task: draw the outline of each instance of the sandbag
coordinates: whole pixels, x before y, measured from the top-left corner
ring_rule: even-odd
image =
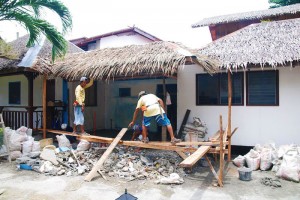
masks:
[[[21,149],[21,143],[27,140],[27,136],[25,132],[25,136],[24,134],[20,134],[13,130],[11,133],[9,144],[9,147],[10,151],[20,151]]]
[[[41,146],[40,148],[40,142],[38,141],[34,141],[32,147],[32,152],[36,152],[40,151]]]
[[[245,164],[246,160],[244,156],[240,155],[233,160],[234,165],[238,166],[236,167],[241,167],[245,166]]]
[[[21,151],[14,151],[10,152],[11,161],[12,160],[16,160],[18,158],[22,157],[22,155]]]
[[[90,147],[90,142],[89,142],[85,140],[80,140],[80,141],[77,147],[77,151],[85,151],[89,149]]]
[[[286,154],[283,156],[283,160],[281,165],[279,169],[276,174],[276,176],[277,176],[284,179],[289,180],[296,182],[299,182],[299,173],[300,159],[299,155],[290,154]]]
[[[33,138],[30,139],[22,143],[22,151],[23,155],[30,154],[28,153],[32,152],[32,148],[34,140]]]
[[[65,135],[60,135],[62,136],[57,135],[56,137],[58,141],[58,146],[61,147],[66,147],[71,148],[71,146],[70,142]]]
[[[246,162],[248,167],[249,168],[253,171],[258,170],[260,166],[260,154],[256,151],[252,149],[251,149],[249,153],[245,155]]]
[[[272,166],[272,150],[268,149],[263,149],[261,153],[260,154],[261,159],[260,162],[260,169],[264,171],[269,170]]]

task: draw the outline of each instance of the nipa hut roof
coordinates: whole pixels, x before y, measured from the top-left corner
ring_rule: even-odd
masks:
[[[25,35],[9,43],[9,44],[12,48],[12,51],[16,58],[17,59],[12,59],[0,58],[0,70],[15,69],[22,68],[26,68],[33,69],[41,73],[51,73],[51,62],[52,45],[47,39],[41,44],[41,48],[37,50],[36,51],[37,54],[33,53],[31,54],[26,63],[30,65],[31,66],[24,65],[20,63],[25,63],[20,61],[22,61],[28,51],[35,47],[28,48],[26,45],[28,41],[29,37],[29,35]],[[68,48],[67,53],[81,52],[84,51],[70,42],[68,42]],[[33,62],[29,62],[28,60],[33,60]]]
[[[178,68],[184,66],[186,62],[190,60],[201,66],[210,73],[214,73],[217,68],[217,63],[211,59],[201,55],[195,51],[189,49],[180,44],[169,42],[164,42],[160,41],[146,44],[144,45],[133,45],[116,48],[109,48],[79,53],[69,54],[61,61],[55,63],[53,67],[53,71],[55,75],[72,80],[76,79],[81,76],[87,76],[96,79],[106,80],[119,78],[126,79],[136,77],[174,76],[176,76]]]
[[[264,19],[270,17],[278,16],[288,14],[295,14],[300,13],[300,2],[299,4],[295,4],[288,6],[286,6],[275,8],[264,10],[255,11],[240,13],[218,16],[208,18],[204,18],[204,19],[192,25],[193,29],[194,28],[213,25],[218,24],[233,22],[240,21],[249,20],[260,19]]]
[[[220,60],[221,67],[230,68],[246,67],[251,64],[263,66],[268,65],[275,67],[278,65],[285,65],[294,61],[299,61],[300,57],[300,18],[294,19],[270,22],[264,22],[250,25],[233,33],[214,41],[198,51],[201,54],[207,55],[211,58]]]

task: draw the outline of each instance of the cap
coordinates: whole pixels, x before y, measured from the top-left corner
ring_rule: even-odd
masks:
[[[147,94],[146,91],[142,91],[138,94],[138,98],[139,100],[142,96]]]
[[[80,80],[80,82],[85,81],[88,79],[85,77],[81,77]]]

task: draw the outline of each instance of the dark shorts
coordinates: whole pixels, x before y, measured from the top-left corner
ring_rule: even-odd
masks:
[[[144,126],[149,127],[151,124],[151,120],[154,119],[155,119],[155,120],[159,126],[167,126],[171,124],[170,121],[165,113],[163,114],[164,118],[161,117],[163,116],[159,115],[161,114],[149,117],[145,117],[144,115],[143,124]]]

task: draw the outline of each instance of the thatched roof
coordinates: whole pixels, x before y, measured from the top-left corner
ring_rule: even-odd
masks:
[[[25,35],[25,36],[19,38],[9,43],[9,44],[12,48],[13,54],[18,58],[16,59],[10,59],[0,58],[0,70],[24,68],[34,69],[41,73],[45,72],[49,72],[50,67],[49,69],[51,58],[52,48],[52,44],[47,40],[40,45],[42,46],[38,49],[32,50],[36,47],[27,48],[26,45],[28,41],[29,37],[29,35]],[[68,42],[68,48],[67,53],[81,52],[84,51],[70,42]],[[27,62],[22,62],[24,57],[25,57],[26,53],[30,54],[26,57],[30,57],[25,61]],[[35,51],[31,55],[29,51],[33,51],[31,50]]]
[[[198,64],[204,68],[210,73],[215,73],[217,64],[213,60],[199,54],[195,51],[193,51],[182,45],[170,42],[154,42],[143,45],[133,45],[116,48],[109,48],[67,55],[63,61],[56,62],[53,67],[53,71],[55,75],[63,77],[72,80],[76,79],[81,76],[87,76],[96,79],[106,80],[111,79],[122,78],[126,79],[134,77],[174,76],[176,76],[178,68],[183,67],[188,60],[192,61]]]
[[[249,20],[262,19],[266,19],[266,18],[278,16],[288,14],[299,14],[300,12],[300,4],[293,4],[293,5],[274,8],[266,10],[253,11],[249,12],[240,13],[225,15],[212,17],[208,18],[204,18],[204,19],[192,25],[193,29],[194,28],[219,24],[232,22]]]
[[[212,42],[198,51],[199,53],[207,55],[211,58],[217,59],[221,62],[221,66],[228,68],[246,67],[251,64],[263,66],[268,65],[274,67],[278,65],[285,65],[291,62],[300,60],[300,18],[294,19],[280,21],[257,23],[259,24],[253,24]]]

